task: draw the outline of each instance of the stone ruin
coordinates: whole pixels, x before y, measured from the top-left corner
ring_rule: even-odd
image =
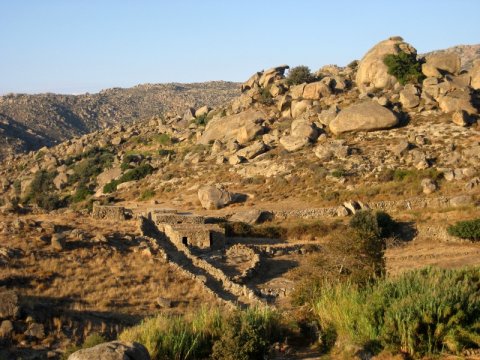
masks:
[[[92,211],[92,217],[97,219],[101,219],[119,221],[123,221],[127,219],[127,213],[124,207],[119,206],[105,205],[94,204]]]
[[[154,209],[149,211],[145,216],[154,223],[160,232],[164,233],[174,244],[186,246],[198,250],[222,250],[225,246],[225,229],[215,224],[206,224],[206,217],[179,213],[175,211]]]

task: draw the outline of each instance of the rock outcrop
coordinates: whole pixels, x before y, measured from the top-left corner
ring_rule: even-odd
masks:
[[[202,207],[209,210],[222,208],[233,202],[233,195],[221,185],[218,184],[201,187],[198,191],[198,197],[201,203]]]
[[[108,360],[150,360],[149,354],[146,348],[142,345],[138,343],[132,343],[117,341],[112,341],[112,342],[100,344],[91,348],[83,349],[76,352],[69,356],[67,360],[91,360],[95,359]]]
[[[341,111],[333,121],[329,125],[330,131],[336,135],[346,132],[365,131],[371,131],[392,128],[398,124],[398,119],[393,112],[373,101],[366,101],[351,106]]]
[[[265,120],[266,115],[262,112],[252,108],[238,114],[222,117],[218,117],[211,120],[207,125],[204,132],[198,142],[205,145],[216,140],[226,142],[231,140],[235,140],[242,144],[250,141],[263,132],[263,128],[262,125]]]
[[[356,84],[362,92],[369,88],[382,89],[394,88],[393,87],[397,82],[395,77],[388,74],[387,66],[383,62],[386,55],[391,54],[397,54],[401,51],[411,54],[416,54],[416,49],[409,44],[403,41],[403,38],[399,37],[392,37],[383,41],[382,41],[369,50],[359,63],[356,78]]]

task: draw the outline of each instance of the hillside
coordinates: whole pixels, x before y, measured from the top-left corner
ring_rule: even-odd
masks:
[[[0,355],[59,359],[74,345],[82,345],[89,335],[101,333],[105,340],[122,339],[112,348],[142,343],[153,358],[200,358],[237,359],[236,351],[258,351],[247,358],[301,359],[429,359],[478,358],[480,346],[478,334],[480,245],[478,227],[480,216],[480,61],[473,61],[467,72],[462,61],[471,61],[454,51],[430,53],[419,61],[414,46],[395,36],[373,46],[360,61],[341,67],[328,65],[312,73],[305,67],[293,68],[283,65],[253,73],[241,86],[239,95],[213,108],[200,102],[179,117],[173,113],[142,113],[146,121],[111,122],[106,126],[29,154],[17,154],[0,163],[0,287],[0,320],[8,321],[0,339],[7,345]],[[393,73],[385,63],[386,56],[402,64]],[[97,349],[90,348],[84,356],[95,358]],[[123,109],[125,118],[133,119],[133,113]],[[182,356],[176,346],[188,348]]]
[[[128,124],[138,120],[143,120],[168,113],[181,114],[189,107],[197,107],[201,105],[218,106],[230,100],[238,94],[238,83],[217,81],[213,82],[189,84],[146,84],[124,89],[120,88],[107,89],[95,94],[72,95],[50,94],[52,93],[34,95],[18,94],[11,94],[0,97],[0,146],[0,159],[6,155],[21,152],[36,150],[44,146],[50,146],[74,137],[117,124]]]

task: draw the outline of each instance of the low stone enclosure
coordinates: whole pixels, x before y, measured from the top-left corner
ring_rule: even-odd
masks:
[[[92,212],[92,217],[98,219],[103,219],[117,221],[121,221],[125,220],[130,217],[129,213],[125,208],[121,206],[105,205],[101,205],[94,202]]]

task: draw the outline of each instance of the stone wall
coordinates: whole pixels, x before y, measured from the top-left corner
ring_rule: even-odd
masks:
[[[156,225],[164,223],[169,224],[205,224],[205,218],[201,216],[189,215],[185,215],[173,213],[151,213],[151,219]]]
[[[386,201],[370,202],[367,204],[370,209],[382,210],[393,213],[399,211],[419,209],[430,208],[445,208],[450,206],[450,198],[442,196],[429,198],[425,197],[418,197],[414,198],[390,201]],[[334,217],[338,216],[338,207],[325,207],[321,208],[313,208],[294,210],[275,210],[271,211],[276,219],[297,218],[312,219],[326,217]]]
[[[159,224],[158,227],[159,231],[165,233],[170,240],[176,244],[186,244],[195,248],[203,250],[222,250],[225,246],[225,230],[218,225],[208,224],[204,224],[200,225],[196,224]]]
[[[249,262],[247,267],[242,273],[238,275],[233,278],[234,282],[243,283],[250,279],[254,276],[257,275],[261,265],[261,259],[260,254],[253,249],[249,247],[242,244],[236,244],[229,248],[226,253],[227,257],[243,256],[248,258]]]
[[[104,219],[118,221],[122,221],[126,220],[127,216],[126,215],[126,211],[124,207],[118,206],[103,205],[93,204],[92,217],[99,219]]]

